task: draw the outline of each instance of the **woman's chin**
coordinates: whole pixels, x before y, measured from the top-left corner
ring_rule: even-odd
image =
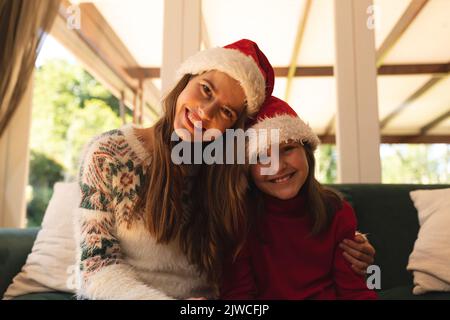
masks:
[[[192,133],[187,129],[183,127],[177,127],[179,128],[174,128],[174,130],[176,134],[180,139],[184,141],[189,142],[194,140],[193,137],[193,133]]]

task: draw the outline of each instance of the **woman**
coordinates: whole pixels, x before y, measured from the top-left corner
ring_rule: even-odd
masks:
[[[246,118],[255,115],[266,96],[270,96],[273,90],[274,74],[271,65],[255,43],[248,40],[242,40],[224,47],[202,51],[185,61],[179,70],[179,80],[163,101],[164,115],[152,128],[140,129],[128,126],[105,133],[92,141],[86,151],[80,169],[81,204],[77,214],[77,234],[79,238],[78,297],[92,299],[165,299],[198,297],[215,298],[218,294],[218,287],[224,258],[244,241],[246,223],[245,200],[246,182],[243,165],[175,165],[171,160],[171,150],[177,144],[171,140],[174,130],[183,140],[192,141],[196,132],[202,134],[197,122],[207,129],[243,128]]]

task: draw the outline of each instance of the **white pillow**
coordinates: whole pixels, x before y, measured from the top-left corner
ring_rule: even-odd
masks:
[[[419,190],[410,192],[410,195],[418,212],[420,227],[419,233],[412,252],[409,258],[407,269],[413,271],[414,279],[414,286],[413,293],[417,295],[432,291],[450,291],[450,188],[448,189],[426,190]]]
[[[81,197],[78,183],[63,183],[59,182],[54,185],[54,192],[45,213],[42,224],[42,228],[39,232],[31,252],[28,256],[26,263],[19,274],[13,279],[13,283],[9,286],[4,296],[4,299],[10,299],[17,296],[30,293],[59,291],[75,293],[75,267],[76,260],[75,254],[76,250],[73,225],[73,212],[79,205]]]

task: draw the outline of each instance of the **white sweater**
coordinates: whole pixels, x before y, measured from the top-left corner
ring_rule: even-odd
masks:
[[[143,218],[132,214],[131,209],[137,199],[137,193],[145,178],[147,165],[151,165],[151,156],[136,135],[133,125],[126,125],[120,129],[107,132],[93,139],[86,150],[81,164],[79,180],[81,189],[82,199],[76,217],[76,232],[78,247],[78,297],[90,299],[175,299],[194,297],[206,297],[213,298],[212,288],[208,285],[204,276],[200,277],[194,265],[190,264],[175,240],[168,245],[158,244],[145,228]]]

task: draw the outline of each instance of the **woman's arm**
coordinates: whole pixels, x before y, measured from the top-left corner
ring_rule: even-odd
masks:
[[[80,171],[80,184],[82,196],[80,207],[76,213],[76,225],[77,229],[79,273],[77,295],[82,298],[95,299],[172,299],[163,292],[145,284],[140,280],[133,267],[125,262],[122,255],[120,244],[114,234],[115,226],[115,217],[112,205],[113,199],[111,184],[111,169],[114,164],[114,159],[103,151],[96,150],[92,146],[87,153]]]
[[[333,273],[337,294],[339,299],[377,299],[377,294],[372,290],[368,289],[365,276],[355,273],[353,265],[346,259],[346,252],[344,252],[340,245],[336,247],[334,257]],[[339,244],[344,239],[351,239],[355,236],[355,232],[357,223],[353,210],[349,204],[345,203],[343,209],[337,213],[336,220],[336,240]]]
[[[340,246],[343,251],[344,258],[351,263],[351,267],[357,274],[362,275],[366,275],[366,271],[368,266],[372,265],[374,261],[374,257],[376,252],[374,248],[363,234],[356,232],[353,241],[351,238],[345,239],[340,243]]]

